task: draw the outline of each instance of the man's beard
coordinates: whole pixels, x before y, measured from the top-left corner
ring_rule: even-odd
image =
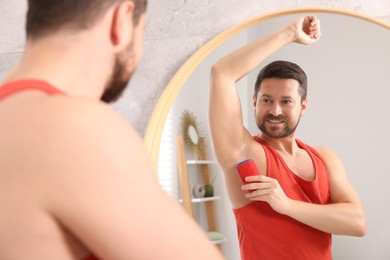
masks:
[[[284,138],[289,136],[294,133],[299,123],[300,119],[300,116],[298,119],[295,125],[287,118],[283,116],[274,116],[269,114],[269,115],[264,116],[262,120],[260,121],[256,121],[258,127],[261,131],[263,133],[269,137],[277,139],[280,138]],[[267,120],[275,120],[282,121],[284,124],[284,128],[280,131],[279,132],[280,127],[278,126],[267,126]]]
[[[112,74],[107,83],[103,94],[101,100],[107,103],[113,102],[119,99],[123,93],[127,86],[129,81],[134,73],[135,67],[135,59],[133,51],[133,42],[131,42],[125,50],[120,53],[116,56],[113,69]],[[129,66],[131,61],[132,62],[131,66]]]

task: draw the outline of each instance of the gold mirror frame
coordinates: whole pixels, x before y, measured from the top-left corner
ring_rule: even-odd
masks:
[[[162,133],[168,113],[180,90],[187,79],[199,64],[215,49],[228,39],[237,33],[251,26],[277,17],[294,14],[307,13],[324,13],[339,14],[353,17],[369,21],[390,30],[390,24],[373,17],[352,11],[333,8],[319,8],[312,7],[308,8],[298,8],[281,10],[258,16],[246,21],[231,27],[218,35],[208,42],[191,56],[181,67],[166,87],[154,109],[150,119],[145,133],[144,140],[150,159],[157,170],[159,151]]]

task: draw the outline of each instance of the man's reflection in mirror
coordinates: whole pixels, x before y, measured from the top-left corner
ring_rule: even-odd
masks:
[[[224,57],[214,64],[211,71],[211,79],[209,113],[210,126],[215,155],[225,175],[226,184],[236,220],[242,259],[331,259],[332,234],[358,236],[362,236],[366,233],[365,215],[358,195],[350,183],[342,163],[336,154],[327,147],[313,147],[296,138],[296,132],[300,119],[308,108],[307,91],[307,78],[305,73],[297,64],[286,61],[276,61],[264,67],[260,72],[256,81],[253,102],[256,122],[260,131],[256,136],[252,136],[243,124],[240,100],[235,88],[236,82],[249,73],[268,57],[286,45],[295,43],[306,45],[316,43],[321,37],[320,20],[314,16],[302,16],[283,28],[265,37],[252,42]],[[261,173],[241,180],[236,166],[249,158]]]

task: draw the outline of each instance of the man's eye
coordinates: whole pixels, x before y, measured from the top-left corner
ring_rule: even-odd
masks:
[[[262,102],[265,103],[270,103],[272,101],[268,99],[262,99]]]
[[[283,100],[282,103],[283,104],[287,105],[292,103],[292,101],[290,100]]]

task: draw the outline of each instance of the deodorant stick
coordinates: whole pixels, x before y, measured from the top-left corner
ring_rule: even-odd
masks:
[[[244,179],[248,176],[253,176],[260,175],[260,173],[253,160],[252,159],[248,159],[238,164],[236,167],[240,177],[243,184],[248,184],[248,182]],[[253,190],[249,190],[250,193]]]

